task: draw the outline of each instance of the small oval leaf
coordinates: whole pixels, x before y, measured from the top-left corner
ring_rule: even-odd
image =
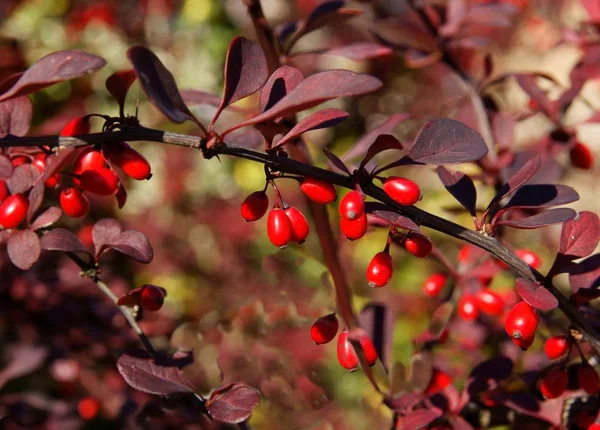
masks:
[[[89,253],[89,252],[77,236],[68,230],[61,228],[56,228],[44,234],[40,241],[41,248],[45,250],[52,251],[75,252],[82,252]]]
[[[237,383],[227,387],[226,391],[220,390],[213,394],[207,402],[206,406],[211,417],[223,422],[231,424],[236,424],[247,420],[251,415],[253,411],[260,401],[260,395],[258,391],[246,385]]]
[[[36,233],[28,229],[27,230],[19,231],[12,235],[8,241],[7,248],[9,257],[15,266],[23,270],[26,270],[32,267],[39,258],[41,252],[40,241]]]
[[[32,229],[35,230],[46,228],[58,222],[61,218],[63,214],[62,209],[54,206],[51,206],[38,216],[32,224]]]
[[[563,226],[561,233],[561,238],[559,248],[559,253],[568,256],[573,259],[585,257],[591,254],[596,248],[600,240],[600,219],[597,214],[587,211],[581,211],[577,219],[566,222]]]
[[[467,175],[461,172],[452,172],[443,166],[438,166],[436,170],[438,176],[446,189],[457,201],[467,209],[472,216],[476,216],[476,204],[477,194],[475,186],[472,179]]]
[[[410,231],[420,232],[420,227],[414,221],[393,211],[385,204],[377,202],[365,202],[365,212],[385,221],[391,225]]]
[[[130,257],[139,262],[144,263],[148,263],[152,260],[154,255],[152,247],[147,237],[142,233],[138,231],[128,230],[121,233],[115,238],[110,241],[107,246]]]
[[[543,311],[549,311],[556,308],[558,305],[558,301],[554,295],[540,284],[541,283],[535,282],[535,283],[523,278],[518,278],[516,281],[516,290],[523,300],[533,307]]]
[[[27,96],[21,96],[0,102],[0,138],[4,138],[8,134],[16,136],[25,136],[29,130],[32,117],[32,104],[30,100]]]
[[[335,126],[339,123],[344,121],[349,117],[349,113],[342,110],[330,108],[318,111],[304,118],[300,121],[282,138],[272,147],[277,148],[282,146],[288,142],[295,139],[302,134],[309,131]]]
[[[92,240],[94,244],[96,256],[100,254],[105,246],[117,237],[122,231],[122,226],[116,219],[110,218],[105,218],[95,223],[92,229]]]
[[[498,225],[521,229],[535,229],[554,224],[563,223],[573,219],[578,215],[573,209],[567,208],[559,208],[557,209],[553,209],[528,217],[518,220],[501,220],[495,223]]]

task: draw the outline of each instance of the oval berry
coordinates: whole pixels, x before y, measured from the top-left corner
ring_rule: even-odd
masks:
[[[101,151],[97,150],[92,147],[88,147],[83,150],[77,157],[74,162],[72,168],[72,173],[76,175],[81,175],[84,171],[102,168],[106,167],[106,161]]]
[[[386,285],[392,277],[393,271],[393,264],[391,256],[389,252],[378,252],[371,260],[366,271],[366,277],[369,283],[369,286],[373,288],[376,287],[380,288]]]
[[[592,152],[587,145],[577,142],[571,150],[569,154],[571,163],[573,166],[582,169],[591,169],[594,163],[594,156]]]
[[[323,205],[334,202],[337,198],[337,194],[335,188],[331,183],[307,177],[302,182],[300,186],[301,191],[309,198],[316,203]]]
[[[538,254],[532,251],[525,249],[520,249],[514,252],[519,258],[529,265],[535,269],[540,268],[542,261]]]
[[[136,180],[144,180],[148,179],[152,176],[150,164],[144,156],[136,150],[127,145],[122,145],[122,149],[112,152],[110,158],[113,163],[122,169],[125,174]]]
[[[1,179],[0,180],[0,203],[1,203],[8,197],[10,193],[7,185],[5,181]]]
[[[551,337],[547,339],[544,345],[544,351],[548,358],[552,359],[556,359],[564,355],[568,351],[570,346],[570,342],[568,337],[563,335],[557,335]]]
[[[7,198],[0,206],[0,226],[4,229],[12,229],[18,226],[26,217],[29,206],[29,200],[21,193],[17,193]]]
[[[515,339],[519,339],[530,340],[534,338],[539,322],[539,314],[537,310],[525,302],[523,301],[513,306],[507,315],[505,322],[505,330],[509,336]]]
[[[90,134],[90,123],[88,117],[79,117],[71,120],[64,126],[60,134],[62,136],[73,136],[86,134]]]
[[[364,198],[363,194],[356,190],[353,190],[348,193],[341,199],[339,207],[339,213],[341,217],[347,220],[355,220],[364,214]]]
[[[477,304],[481,312],[493,316],[499,316],[503,314],[505,304],[503,299],[501,295],[493,291],[484,288],[477,292],[476,296]]]
[[[600,378],[598,374],[593,367],[586,363],[582,363],[577,372],[577,378],[579,387],[587,393],[591,395],[597,393],[600,388]]]
[[[86,196],[77,188],[64,188],[60,194],[60,203],[64,213],[73,218],[78,218],[87,215],[89,208],[89,202]]]
[[[419,186],[411,180],[407,178],[393,176],[386,179],[383,185],[383,189],[390,198],[400,204],[408,206],[416,203],[421,197],[421,192]]]
[[[522,350],[525,351],[534,343],[535,339],[535,337],[532,337],[528,338],[520,339],[512,338],[512,342],[518,347]]]
[[[452,378],[447,373],[440,370],[436,368],[434,368],[432,373],[432,377],[429,384],[425,390],[425,394],[430,395],[438,392],[442,390],[448,386],[452,382]]]
[[[317,319],[311,328],[310,335],[315,344],[319,345],[327,343],[334,339],[338,331],[339,327],[339,323],[336,317],[335,312],[326,316],[321,317]]]
[[[558,397],[563,394],[567,387],[568,381],[568,374],[566,370],[558,368],[553,368],[543,377],[541,385],[540,390],[545,397],[550,399]]]
[[[114,194],[118,187],[118,178],[114,172],[111,169],[102,167],[90,170],[86,170],[81,173],[80,180],[80,184],[82,188],[95,194],[104,196]]]
[[[447,276],[440,273],[430,275],[424,282],[423,285],[423,291],[427,296],[431,297],[435,297],[441,292],[445,285],[447,280]]]
[[[355,220],[349,220],[343,217],[340,218],[340,227],[341,231],[348,240],[356,240],[361,238],[365,235],[368,226],[367,217],[364,213]]]
[[[284,210],[290,222],[292,235],[291,236],[291,241],[297,243],[303,243],[306,239],[308,235],[310,230],[308,222],[302,213],[297,209],[293,207],[289,207]]]
[[[77,409],[78,413],[83,420],[91,420],[95,418],[99,411],[100,407],[99,402],[94,398],[90,397],[86,397],[79,401],[77,405]]]
[[[268,237],[272,244],[279,247],[284,247],[292,240],[292,227],[289,218],[283,210],[279,208],[273,208],[269,213],[267,221],[267,231]]]
[[[162,289],[153,285],[146,285],[143,289],[140,298],[140,303],[143,309],[150,311],[158,311],[162,307],[164,303],[164,299],[165,295]]]
[[[337,357],[341,366],[351,371],[358,369],[359,360],[348,337],[348,330],[344,329],[338,337],[337,348]],[[376,350],[370,338],[366,334],[359,339],[359,342],[364,352],[367,362],[370,366],[374,365],[378,358]]]
[[[433,248],[433,244],[426,236],[416,233],[411,233],[404,241],[404,243],[406,250],[416,257],[421,258],[427,257],[431,252]]]
[[[261,191],[257,191],[250,194],[242,203],[240,208],[240,212],[242,217],[245,221],[250,222],[256,221],[262,218],[268,209],[269,201],[267,194]]]
[[[476,320],[479,314],[479,310],[475,296],[468,294],[463,294],[460,299],[458,303],[458,313],[461,318],[466,321],[472,321]]]

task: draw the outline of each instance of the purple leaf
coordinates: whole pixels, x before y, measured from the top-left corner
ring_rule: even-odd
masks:
[[[523,229],[535,229],[554,224],[562,223],[571,220],[577,216],[577,212],[569,208],[556,208],[558,209],[553,209],[531,216],[517,220],[501,220],[496,222],[497,226],[502,225],[508,227]]]
[[[211,122],[212,125],[216,121],[223,109],[229,105],[254,93],[264,84],[268,76],[268,68],[266,58],[260,44],[251,41],[245,38],[238,36],[232,40],[227,53],[225,65],[224,87],[222,100]]]
[[[499,213],[510,209],[521,208],[544,208],[562,205],[574,202],[579,200],[579,195],[573,188],[563,185],[537,184],[535,185],[525,185],[518,189],[509,202],[498,211]]]
[[[119,236],[122,231],[122,226],[116,219],[110,218],[105,218],[95,223],[92,229],[92,240],[94,244],[96,257],[98,257],[106,245]]]
[[[468,14],[469,7],[465,0],[449,0],[446,13],[446,19],[443,25],[441,25],[438,31],[441,36],[449,38],[456,35]]]
[[[448,301],[443,303],[437,308],[436,308],[431,317],[431,321],[428,330],[429,334],[435,338],[439,338],[443,333],[447,326],[454,311],[455,306],[452,302]]]
[[[14,168],[9,158],[3,155],[0,155],[0,178],[9,178],[13,173]]]
[[[438,166],[436,171],[441,181],[450,194],[466,208],[474,218],[476,215],[476,204],[477,194],[475,186],[471,178],[467,175],[461,172],[455,172],[453,173],[443,166]]]
[[[400,428],[404,430],[417,430],[425,428],[432,422],[443,414],[441,409],[435,407],[431,409],[418,409],[408,413],[408,414],[399,418],[396,428]]]
[[[204,130],[202,124],[198,121],[185,104],[179,92],[175,79],[169,70],[165,67],[157,56],[146,47],[140,45],[136,45],[128,49],[127,54],[139,78],[142,86],[151,103],[155,105],[170,121],[177,123],[182,123],[187,120],[193,121]]]
[[[338,158],[338,157],[326,148],[323,148],[323,151],[327,157],[330,161],[332,165],[341,171],[346,173],[349,175],[351,174],[348,168],[344,163],[343,161]]]
[[[278,102],[293,89],[304,80],[304,75],[299,69],[288,66],[281,66],[271,75],[264,86],[261,91],[259,103],[259,111],[261,113],[270,108]]]
[[[221,103],[221,97],[214,94],[199,90],[188,89],[184,89],[180,91],[182,98],[186,104],[197,105],[203,105],[212,106],[218,108]],[[251,111],[247,108],[242,107],[234,105],[233,106],[229,106],[226,108],[236,112],[243,113],[250,113]]]
[[[361,157],[365,155],[370,147],[381,134],[392,134],[394,130],[398,125],[400,123],[406,120],[410,115],[405,113],[393,114],[381,124],[374,128],[358,140],[341,158],[346,161]]]
[[[15,266],[23,270],[26,270],[32,267],[39,258],[41,252],[40,241],[36,233],[29,229],[19,231],[12,235],[8,241],[7,248],[9,257]]]
[[[562,175],[563,167],[555,160],[551,157],[545,156],[541,160],[541,164],[538,170],[531,178],[527,180],[527,184],[549,184],[558,181]],[[533,158],[539,156],[538,152],[531,150],[526,150],[522,151],[517,151],[513,153],[512,159],[508,165],[502,169],[501,175],[503,180],[507,183],[514,176]]]
[[[418,392],[423,392],[428,386],[433,375],[433,363],[431,353],[427,351],[421,351],[412,356],[411,361],[411,368],[409,382],[411,389]]]
[[[387,150],[401,150],[404,148],[398,139],[393,136],[389,134],[380,134],[371,145],[368,150],[365,157],[361,162],[359,169],[363,169],[371,159],[380,153]]]
[[[117,362],[117,368],[119,372],[130,386],[140,391],[151,394],[164,396],[188,394],[193,393],[194,388],[184,375],[181,369],[174,363],[167,359],[163,360],[156,360],[144,351],[137,351],[134,353],[121,355]]]
[[[499,355],[483,361],[473,368],[469,375],[469,378],[474,378],[478,380],[488,381],[489,379],[493,379],[495,381],[500,381],[508,379],[511,375],[514,367],[513,361],[507,357]]]
[[[487,207],[490,208],[505,197],[515,192],[537,173],[541,165],[541,160],[539,156],[535,156],[528,160],[503,186]]]
[[[3,138],[9,134],[16,136],[23,136],[28,133],[31,122],[32,114],[32,104],[30,100],[27,96],[21,96],[0,102],[0,138]]]
[[[121,233],[110,241],[107,246],[128,256],[142,263],[148,263],[152,260],[154,255],[152,247],[146,236],[138,231],[128,230]]]
[[[359,74],[346,70],[329,70],[312,75],[301,82],[273,106],[262,113],[227,130],[222,134],[224,135],[238,128],[272,120],[276,118],[293,114],[310,108],[332,99],[369,93],[378,90],[383,85],[380,80],[372,76],[364,74]]]
[[[89,254],[89,252],[77,236],[68,230],[61,228],[56,228],[44,234],[40,241],[41,248],[45,250],[52,251],[75,252],[84,252]]]
[[[538,282],[535,283],[523,278],[518,278],[516,281],[516,291],[521,297],[521,298],[531,306],[542,311],[549,311],[556,308],[558,305],[558,301],[555,296]]]
[[[63,212],[59,207],[51,206],[36,218],[31,227],[33,230],[37,230],[41,229],[46,228],[56,223],[62,218]]]
[[[65,50],[51,53],[43,57],[36,62],[27,70],[23,74],[14,85],[0,96],[0,101],[15,97],[32,93],[59,82],[81,77],[102,67],[106,64],[105,60],[99,57],[86,52],[73,50]]]
[[[334,56],[339,56],[357,61],[363,61],[388,56],[393,54],[393,50],[389,47],[374,43],[363,42],[356,43],[345,45],[327,50],[323,54]]]
[[[8,349],[7,354],[7,360],[8,364],[0,371],[0,389],[10,380],[15,379],[28,374],[40,368],[44,363],[48,354],[48,351],[46,347],[38,346],[33,346],[23,343],[25,344],[18,344]]]
[[[129,69],[115,72],[108,77],[105,83],[106,88],[113,97],[115,98],[119,105],[122,114],[127,92],[128,94],[129,89],[136,79],[137,76],[134,70]]]
[[[595,289],[600,287],[600,254],[596,254],[580,262],[569,275],[569,281],[574,294],[580,289]]]
[[[600,219],[595,213],[587,211],[581,211],[578,218],[565,223],[562,228],[561,234],[561,238],[558,252],[573,259],[585,257],[591,254],[596,248],[600,240]]]
[[[282,146],[288,142],[295,139],[300,135],[308,131],[331,127],[341,122],[346,120],[350,115],[346,112],[338,109],[334,109],[324,109],[316,112],[306,117],[300,121],[280,140],[272,148],[277,148]]]
[[[120,182],[118,186],[117,191],[115,195],[117,201],[117,205],[119,209],[122,209],[126,203],[128,195],[126,190],[122,183]]]
[[[32,222],[33,217],[40,207],[43,201],[45,189],[44,183],[40,180],[35,183],[28,195],[29,204],[26,218],[28,223]]]
[[[456,415],[454,415],[449,417],[449,420],[452,426],[452,430],[474,430],[473,426],[460,416]]]
[[[29,163],[28,163],[17,166],[14,170],[12,175],[6,182],[11,194],[22,193],[30,189],[39,177],[40,173],[38,169]]]
[[[431,52],[423,51],[418,49],[412,48],[407,48],[404,53],[404,60],[405,64],[408,68],[415,69],[419,69],[433,64],[439,61],[444,55],[438,50]]]
[[[542,111],[552,120],[556,120],[556,109],[552,103],[547,97],[545,93],[536,85],[536,76],[533,74],[516,74],[515,77],[517,82],[522,89],[528,94],[531,99],[535,101]]]
[[[377,202],[365,202],[365,212],[385,221],[392,225],[406,230],[419,232],[420,228],[414,221],[391,210],[387,205]]]
[[[207,408],[211,417],[220,421],[231,424],[236,424],[247,420],[251,415],[253,411],[260,401],[260,395],[258,391],[246,385],[239,383],[234,383],[213,392],[206,403]]]

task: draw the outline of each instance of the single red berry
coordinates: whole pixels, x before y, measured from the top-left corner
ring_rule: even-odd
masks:
[[[587,363],[582,363],[579,368],[577,372],[577,378],[579,387],[587,393],[591,395],[595,394],[600,388],[600,378],[598,374],[592,366]]]
[[[548,358],[552,359],[556,359],[564,355],[568,351],[570,346],[570,342],[568,337],[563,335],[557,335],[551,337],[547,339],[544,345],[544,351]]]
[[[355,220],[364,214],[364,197],[362,193],[356,190],[353,190],[348,193],[341,199],[339,207],[339,213],[342,218],[348,220]]]
[[[516,251],[515,250],[515,254],[526,263],[535,269],[538,269],[541,265],[542,261],[538,254],[532,251],[525,249],[520,249]]]
[[[423,291],[427,296],[431,297],[435,297],[441,292],[445,285],[447,280],[447,276],[440,273],[430,275],[424,282],[423,285]]]
[[[257,191],[250,194],[242,203],[240,208],[240,212],[242,217],[245,221],[250,222],[256,221],[262,218],[268,209],[269,201],[267,194],[261,191]]]
[[[16,156],[11,159],[12,166],[16,168],[17,167],[21,165],[29,163],[31,161],[29,157],[25,156]]]
[[[421,197],[421,192],[419,186],[411,180],[406,178],[393,176],[386,179],[383,185],[383,189],[390,198],[400,204],[406,206],[415,204]]]
[[[328,182],[306,177],[302,182],[300,186],[301,191],[314,202],[324,205],[334,202],[337,198],[337,194],[334,186]]]
[[[12,229],[18,226],[26,217],[29,206],[29,200],[21,193],[17,193],[7,198],[0,206],[0,226],[4,229]]]
[[[481,312],[493,316],[499,316],[503,313],[505,304],[503,299],[501,295],[493,291],[483,288],[477,292],[476,296],[477,304]]]
[[[589,430],[600,430],[600,422],[597,421],[593,423],[586,429]]]
[[[86,196],[77,188],[64,188],[60,194],[60,203],[64,213],[73,218],[78,218],[87,215],[89,208],[89,202]]]
[[[505,322],[505,330],[509,336],[515,339],[519,339],[530,340],[534,338],[539,322],[539,312],[523,300],[512,307],[508,313]]]
[[[83,189],[102,196],[110,195],[115,193],[118,187],[118,177],[111,169],[102,167],[90,170],[86,170],[81,173],[80,180],[80,184]]]
[[[293,207],[289,207],[284,210],[290,222],[292,234],[291,237],[291,241],[297,243],[303,243],[306,239],[308,235],[310,230],[308,222],[302,213],[297,209]]]
[[[267,221],[267,232],[269,239],[273,245],[280,247],[284,247],[292,240],[292,227],[289,218],[283,210],[275,206],[269,213]]]
[[[417,257],[422,258],[427,257],[431,253],[433,246],[432,242],[425,236],[418,233],[410,233],[406,238],[404,242],[405,247],[408,252]]]
[[[140,303],[143,309],[150,311],[158,311],[162,307],[164,303],[164,299],[165,295],[163,289],[153,285],[147,285],[143,288],[140,299]]]
[[[10,194],[8,187],[5,181],[0,179],[0,203],[2,203]]]
[[[569,154],[571,163],[573,166],[582,169],[591,169],[594,163],[594,156],[592,152],[588,146],[579,142],[578,141],[572,149],[571,149]]]
[[[99,411],[100,406],[98,401],[94,398],[90,397],[86,397],[79,401],[77,406],[77,410],[81,418],[85,420],[91,420],[95,418]]]
[[[72,173],[76,175],[81,175],[85,171],[89,170],[93,170],[106,167],[106,161],[102,153],[92,147],[88,147],[83,150],[77,157],[74,162],[72,168]],[[74,182],[79,185],[79,180],[76,178],[74,178]]]
[[[338,360],[341,366],[351,371],[358,369],[359,360],[348,337],[348,330],[344,329],[338,337],[337,348],[337,354]],[[370,366],[374,365],[378,358],[376,350],[370,338],[366,334],[359,339],[359,342],[364,352],[367,362]]]
[[[475,296],[468,294],[463,294],[460,299],[458,303],[458,313],[460,317],[466,321],[472,321],[476,320],[479,314],[479,310]]]
[[[63,128],[60,134],[62,136],[73,136],[86,134],[90,134],[90,123],[88,117],[79,117],[73,119],[66,124]]]
[[[540,389],[545,398],[550,398],[548,399],[556,398],[563,394],[567,387],[568,381],[568,374],[566,370],[558,368],[553,368],[543,377]]]
[[[366,214],[362,213],[357,219],[353,220],[349,220],[343,217],[340,218],[340,229],[347,239],[352,240],[356,240],[362,238],[365,234],[367,230],[368,223]]]
[[[534,343],[535,339],[535,337],[531,337],[529,338],[519,339],[513,338],[511,339],[514,344],[522,350],[525,351]]]
[[[335,312],[326,316],[321,317],[317,319],[311,328],[310,334],[313,341],[318,345],[325,344],[329,342],[334,339],[338,331],[339,327],[339,323],[336,317]]]
[[[110,159],[114,164],[122,169],[125,174],[136,180],[144,180],[148,179],[152,176],[150,164],[144,156],[136,150],[132,148],[127,144],[123,144],[121,148],[111,153]]]
[[[393,264],[391,256],[388,252],[384,251],[376,254],[371,260],[366,271],[366,277],[369,283],[369,286],[373,288],[376,287],[380,288],[386,285],[392,277],[393,271]]]
[[[440,370],[436,368],[434,368],[432,373],[432,377],[429,384],[425,390],[425,394],[430,395],[438,392],[442,390],[448,386],[452,382],[452,378],[447,373]]]

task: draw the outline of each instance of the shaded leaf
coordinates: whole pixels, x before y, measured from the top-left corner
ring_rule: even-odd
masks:
[[[51,53],[41,58],[25,71],[10,89],[0,95],[0,101],[19,96],[39,91],[44,88],[59,82],[68,80],[83,76],[96,70],[104,66],[107,62],[100,57],[86,52],[73,50],[64,50]]]
[[[56,223],[62,218],[63,212],[61,208],[53,206],[51,206],[38,216],[32,224],[31,229],[36,230],[46,228]]]
[[[152,260],[154,255],[152,247],[146,236],[138,231],[128,230],[121,233],[110,241],[107,246],[128,256],[142,263],[148,263]]]
[[[518,278],[516,281],[516,292],[520,295],[523,300],[533,307],[543,311],[549,311],[556,308],[558,305],[558,301],[555,296],[538,282],[535,283],[523,278]]]
[[[424,51],[414,48],[407,48],[404,53],[404,61],[407,67],[413,69],[419,69],[433,64],[439,61],[444,55],[438,50],[431,52]]]
[[[45,184],[40,180],[35,183],[28,195],[29,204],[26,218],[28,223],[30,223],[40,207],[43,201],[45,190]]]
[[[136,72],[132,69],[115,72],[108,77],[105,83],[106,88],[109,92],[117,101],[122,111],[128,91],[131,86],[137,77]]]
[[[496,356],[482,362],[473,368],[469,376],[473,378],[487,381],[488,379],[492,379],[496,381],[500,381],[508,379],[512,373],[514,365],[513,361],[507,357],[503,356]]]
[[[541,165],[541,160],[539,156],[534,156],[527,161],[503,186],[487,207],[490,208],[505,197],[515,192],[530,179],[532,178],[539,169]]]
[[[349,175],[351,174],[348,168],[344,163],[342,160],[341,160],[334,154],[326,148],[323,148],[323,151],[329,160],[330,160],[331,164],[341,171],[346,173]]]
[[[579,195],[574,189],[565,185],[538,184],[534,185],[525,185],[518,189],[506,205],[503,206],[497,213],[503,212],[509,209],[522,208],[542,208],[563,205],[579,200]]]
[[[41,367],[44,363],[48,354],[47,348],[40,346],[32,346],[28,344],[18,344],[7,349],[7,364],[0,372],[0,389],[9,381],[31,373]]]
[[[14,168],[9,158],[3,155],[0,155],[0,178],[9,178],[13,173]]]
[[[385,221],[391,225],[407,230],[419,232],[421,228],[414,221],[389,209],[389,206],[378,202],[365,202],[365,212]]]
[[[428,330],[430,335],[436,338],[440,337],[446,328],[449,322],[455,307],[452,302],[449,301],[442,304],[433,312]]]
[[[492,129],[492,133],[494,137],[494,141],[499,148],[510,148],[514,146],[516,120],[512,115],[504,112],[498,112],[493,114],[491,123]]]
[[[393,50],[386,46],[374,43],[364,42],[359,42],[341,46],[327,50],[323,54],[335,56],[339,56],[357,61],[361,61],[388,56],[393,54]]]
[[[345,120],[349,117],[348,113],[342,110],[330,108],[318,111],[304,118],[300,121],[280,140],[272,148],[277,148],[282,146],[291,140],[295,139],[300,135],[308,131],[331,127]]]
[[[26,270],[32,267],[39,258],[41,252],[40,241],[36,233],[29,229],[19,231],[12,235],[8,241],[7,245],[7,249],[9,257],[15,266],[23,270]]]
[[[32,115],[32,104],[30,100],[27,96],[21,96],[0,102],[0,138],[3,138],[9,134],[16,136],[23,136],[27,134],[31,123]]]
[[[122,231],[122,226],[116,219],[110,218],[105,218],[95,223],[92,229],[92,239],[95,249],[95,255],[98,256],[106,245],[119,236]]]
[[[556,109],[544,92],[536,85],[536,76],[532,74],[516,74],[515,77],[517,82],[522,89],[528,94],[531,99],[535,101],[542,111],[551,119],[556,119]]]
[[[554,224],[562,223],[571,220],[577,216],[577,212],[569,208],[556,208],[558,209],[553,209],[528,217],[517,220],[512,219],[506,220],[500,220],[495,223],[498,227],[500,225],[508,227],[523,229],[535,229]]]
[[[438,166],[436,171],[441,181],[450,194],[466,208],[472,216],[476,216],[476,204],[477,194],[475,186],[471,178],[467,175],[461,172],[452,172],[443,166]]]
[[[428,386],[431,380],[433,373],[433,363],[431,353],[422,350],[411,357],[411,368],[409,381],[409,385],[413,391],[423,392]]]
[[[446,19],[443,25],[438,30],[440,36],[447,37],[452,37],[459,31],[467,15],[469,8],[469,6],[465,0],[449,0],[446,13]]]
[[[269,78],[263,87],[261,91],[259,103],[259,112],[263,112],[268,109],[269,109],[278,102],[301,82],[304,80],[304,75],[299,69],[285,65],[278,68]]]
[[[569,282],[574,293],[575,293],[580,289],[595,289],[600,287],[600,254],[596,254],[587,258],[577,265],[574,270],[573,269],[569,275]]]
[[[52,251],[75,252],[84,252],[89,253],[89,252],[77,236],[68,230],[61,228],[56,228],[44,234],[40,241],[41,249]]]
[[[402,150],[403,147],[400,141],[393,136],[388,134],[382,134],[377,137],[373,143],[369,148],[365,157],[361,162],[359,169],[363,169],[370,160],[377,155],[382,152],[388,150]]]
[[[17,166],[14,170],[12,175],[6,182],[11,194],[23,193],[31,188],[40,175],[39,170],[30,163],[28,163]]]
[[[369,337],[373,342],[379,358],[387,369],[391,362],[394,334],[395,316],[393,310],[388,306],[382,303],[368,303],[361,311],[358,316],[360,325],[367,333]]]
[[[418,430],[424,428],[436,419],[442,416],[442,410],[438,408],[433,408],[429,409],[420,409],[414,410],[403,416],[399,418],[397,428],[400,428],[404,430]]]
[[[247,420],[251,415],[254,409],[260,403],[260,395],[258,391],[246,385],[239,383],[234,383],[212,393],[206,404],[207,409],[212,417],[220,421],[232,424],[240,423]]]
[[[532,177],[527,180],[527,184],[550,184],[559,180],[562,174],[563,168],[557,161],[550,157],[544,157],[541,161],[541,165],[538,171]],[[533,158],[539,155],[536,151],[530,150],[526,150],[522,151],[517,151],[513,153],[512,159],[508,165],[502,169],[501,175],[504,182],[508,182],[523,166]]]
[[[401,393],[405,391],[407,387],[407,372],[406,367],[403,363],[399,361],[395,361],[391,369],[390,376],[390,390],[389,392],[390,396],[394,397]]]
[[[407,119],[410,115],[406,113],[393,114],[381,124],[371,130],[362,137],[342,156],[342,160],[347,161],[364,156],[368,150],[378,137],[383,134],[391,134],[398,125],[398,124]]]
[[[600,240],[600,219],[597,214],[587,211],[581,211],[578,218],[565,223],[562,228],[561,234],[561,238],[558,252],[573,259],[585,257],[591,254],[596,248]]]

